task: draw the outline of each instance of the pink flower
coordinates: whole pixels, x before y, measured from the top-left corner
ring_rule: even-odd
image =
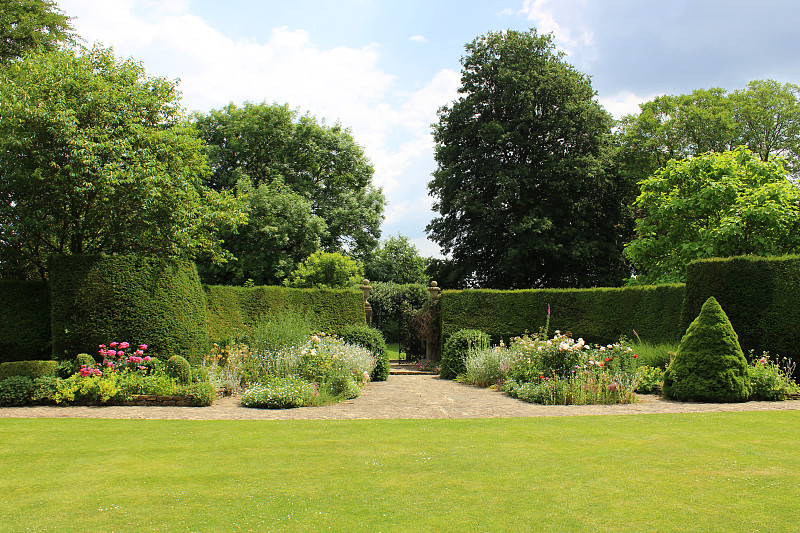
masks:
[[[106,345],[102,344],[100,344],[99,347],[101,350],[106,348]]]
[[[114,342],[112,342],[108,345],[112,348],[114,348],[119,344],[116,341]]]
[[[139,347],[140,350],[146,350],[148,347],[148,345],[144,344],[140,344]]]
[[[114,367],[114,363],[110,361],[108,361],[107,360],[106,365],[108,368],[112,368]]]
[[[151,359],[151,357],[149,356],[145,356],[144,359],[144,361],[149,362]]]
[[[142,356],[144,352],[142,351],[144,350],[136,350],[135,353],[135,355],[140,356]]]
[[[116,354],[117,356],[121,357],[125,355],[123,351],[117,351]]]
[[[145,370],[146,368],[145,366],[141,366],[141,365],[137,367],[140,370]]]
[[[125,349],[129,347],[131,345],[127,342],[121,342],[123,343],[119,344],[119,348],[124,350]]]

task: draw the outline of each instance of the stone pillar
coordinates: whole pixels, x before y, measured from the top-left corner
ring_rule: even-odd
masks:
[[[372,310],[371,306],[368,301],[369,294],[372,288],[368,279],[364,279],[360,288],[362,290],[364,297],[364,306],[367,325],[372,326]]]

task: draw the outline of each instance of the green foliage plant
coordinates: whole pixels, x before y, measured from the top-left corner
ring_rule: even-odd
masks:
[[[400,285],[407,284],[427,284],[426,270],[426,260],[419,255],[419,251],[405,236],[398,234],[387,239],[381,243],[375,251],[366,258],[364,267],[365,277],[372,282],[389,282]]]
[[[338,252],[329,252],[317,251],[301,262],[285,281],[286,287],[301,288],[312,288],[323,289],[327,288],[340,289],[358,285],[363,277],[363,269],[356,261]]]
[[[718,403],[746,401],[750,397],[751,389],[746,360],[738,341],[738,337],[727,316],[713,296],[704,303],[699,315],[688,328],[680,344],[676,355],[665,372],[663,392],[666,398],[681,401],[719,402]]]
[[[51,358],[52,352],[50,319],[51,309],[49,285],[42,281],[24,281],[16,279],[0,279],[0,362]],[[0,253],[0,276],[19,276],[23,274],[3,269],[7,264]]]
[[[463,382],[480,387],[488,387],[494,385],[501,385],[504,383],[511,365],[511,357],[507,350],[502,345],[492,348],[487,348],[468,352],[465,360],[465,371],[462,378]]]
[[[465,372],[465,361],[468,353],[473,350],[482,350],[490,347],[490,339],[489,335],[480,330],[470,329],[464,329],[456,332],[446,340],[442,349],[440,377],[444,379],[453,379]]]
[[[641,366],[636,369],[635,379],[638,382],[635,390],[637,393],[648,394],[658,393],[662,391],[665,371],[663,367]]]
[[[385,339],[378,329],[363,325],[353,325],[345,328],[339,335],[342,340],[346,343],[363,347],[370,351],[373,355],[376,361],[375,367],[370,375],[370,381],[384,381],[388,378],[390,369],[389,357],[387,352]]]
[[[180,385],[175,388],[173,394],[190,399],[193,406],[199,407],[212,405],[216,395],[216,390],[213,385],[207,382],[198,382],[187,385]]]
[[[175,379],[182,384],[189,384],[191,381],[191,365],[186,359],[179,355],[174,355],[167,360],[166,363],[165,368],[167,375]]]
[[[30,404],[34,393],[36,389],[33,378],[25,376],[11,376],[0,381],[0,406],[21,406]]]
[[[800,388],[791,378],[792,362],[784,358],[785,367],[780,365],[769,357],[769,354],[765,353],[759,358],[753,357],[748,367],[748,372],[751,388],[750,400],[765,401],[778,401],[785,400],[791,394],[799,392]]]
[[[690,261],[702,258],[748,255],[767,256],[800,252],[800,189],[788,180],[788,171],[782,159],[762,161],[744,146],[731,151],[719,153],[710,152],[683,161],[672,161],[649,178],[641,182],[641,192],[634,204],[643,214],[636,222],[636,238],[625,247],[625,254],[646,281],[652,283],[685,281],[686,267]]]
[[[25,53],[36,50],[43,51],[53,51],[61,46],[73,44],[75,40],[74,28],[71,23],[71,18],[62,12],[54,0],[25,0],[21,1],[5,2],[0,13],[0,66],[6,68],[7,64],[22,57]]]

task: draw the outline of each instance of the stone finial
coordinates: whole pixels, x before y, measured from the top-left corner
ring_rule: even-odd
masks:
[[[438,287],[438,283],[435,281],[431,281],[430,287],[428,287],[428,290],[430,295],[430,299],[435,301],[438,297],[441,290],[442,289]]]

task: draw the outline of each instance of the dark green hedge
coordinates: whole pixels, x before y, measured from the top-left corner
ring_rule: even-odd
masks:
[[[634,328],[642,339],[653,343],[678,341],[685,328],[681,328],[681,310],[685,292],[684,284],[588,289],[546,289],[509,291],[485,290],[444,291],[441,295],[442,340],[461,329],[479,329],[489,334],[495,343],[527,332],[536,333],[545,324],[548,303],[551,308],[550,335],[554,330],[569,331],[591,343],[609,343],[617,341],[621,335],[631,338]]]
[[[0,280],[0,362],[49,358],[52,350],[50,326],[50,297],[47,282],[36,282],[9,280]]]
[[[33,379],[43,377],[56,377],[59,367],[59,362],[52,360],[24,360],[22,361],[17,361],[0,363],[0,380],[13,376],[21,376],[28,377]]]
[[[692,262],[687,267],[687,290],[682,319],[684,330],[697,317],[703,304],[710,296],[714,296],[729,318],[739,338],[740,344],[746,355],[752,349],[758,353],[765,351],[800,362],[800,255],[767,258],[747,256],[719,259],[708,259]]]
[[[333,333],[341,331],[346,325],[366,325],[362,292],[348,290],[308,289],[297,289],[274,286],[260,286],[251,288],[224,286],[204,286],[208,307],[208,329],[211,340],[224,342],[234,338],[246,331],[260,320],[291,310],[307,318],[313,327],[322,331]]]
[[[53,354],[58,358],[70,358],[81,352],[96,354],[99,344],[107,344],[115,340],[149,345],[148,354],[165,360],[174,355],[181,355],[194,364],[199,363],[208,351],[208,337],[206,329],[206,301],[194,264],[183,260],[126,256],[102,256],[73,255],[52,257],[48,265],[51,293]]]

